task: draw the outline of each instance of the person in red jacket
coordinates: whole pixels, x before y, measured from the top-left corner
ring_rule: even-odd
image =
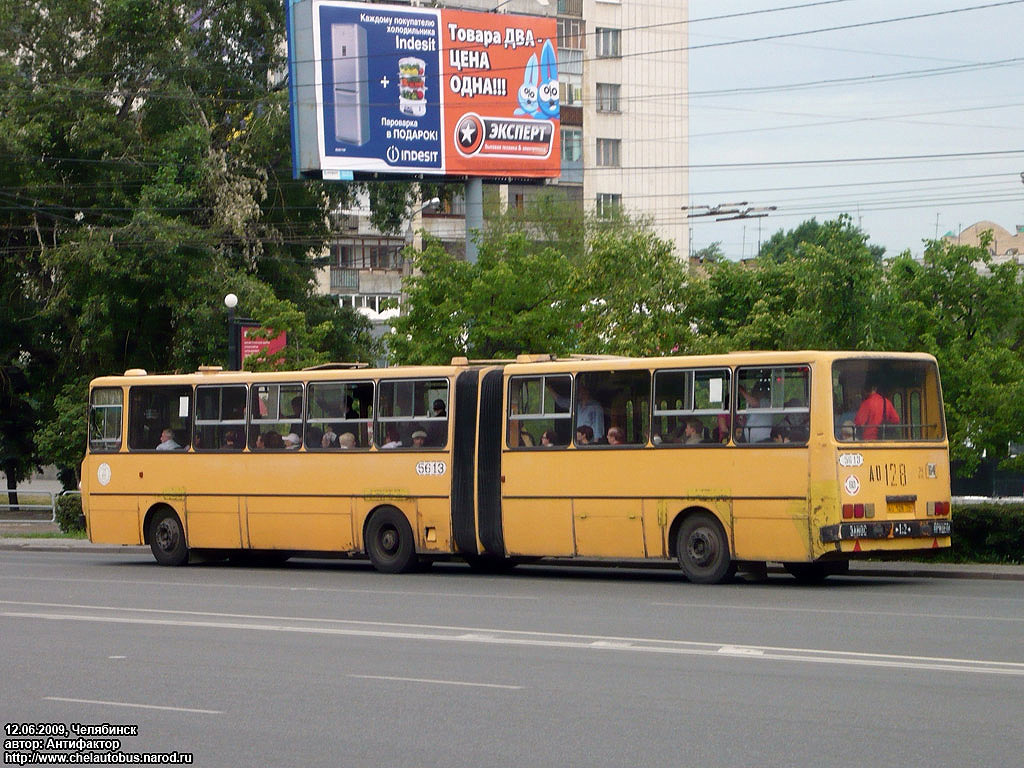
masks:
[[[879,436],[879,426],[883,424],[898,424],[900,420],[892,401],[877,391],[877,385],[871,384],[866,395],[857,412],[854,422],[863,440],[877,440]]]

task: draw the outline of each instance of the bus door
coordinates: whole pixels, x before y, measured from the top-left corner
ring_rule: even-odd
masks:
[[[809,446],[811,425],[810,412],[810,368],[806,365],[739,367],[736,372],[735,422],[733,426],[734,464],[731,487],[733,502],[734,550],[736,559],[803,561],[811,556],[809,509],[810,467]]]
[[[572,437],[571,399],[572,381],[570,374],[509,376],[504,438],[500,434],[494,443],[507,446],[501,456],[500,494],[503,539],[507,554],[533,556],[571,556],[575,554],[573,502],[568,486],[573,470],[569,466]],[[499,391],[496,404],[488,404],[501,414],[501,395]]]
[[[644,533],[643,498],[647,491],[645,447],[649,430],[649,405],[651,389],[651,373],[646,370],[601,370],[578,373],[575,378],[574,418],[574,450],[566,453],[566,470],[563,480],[566,491],[572,498],[576,548],[576,554],[581,556],[641,558],[646,556]]]

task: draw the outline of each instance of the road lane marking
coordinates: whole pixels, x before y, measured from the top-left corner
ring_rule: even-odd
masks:
[[[488,593],[465,593],[446,591],[435,592],[429,591],[343,588],[327,587],[298,587],[254,584],[178,582],[150,580],[100,579],[75,578],[74,583],[107,583],[121,585],[130,584],[135,585],[165,587],[223,588],[250,589],[264,591],[300,591],[332,593],[411,596],[416,597],[473,598],[492,600],[508,600],[537,601],[543,598],[533,595],[525,596]],[[13,575],[2,577],[6,580],[59,582],[66,585],[69,579],[56,577],[38,577]]]
[[[688,608],[705,610],[712,609],[720,610],[724,609],[740,611],[756,611],[819,614],[829,614],[859,616],[894,616],[904,618],[919,618],[930,619],[1024,623],[1024,617],[979,616],[975,615],[869,610],[839,609],[802,607],[733,605],[718,603],[657,602],[651,601],[650,605],[660,607]]]
[[[48,696],[44,700],[95,705],[131,708],[136,708],[202,714],[211,714],[215,715],[224,714],[224,711],[201,709],[176,707],[124,702],[119,702]]]
[[[350,678],[420,683],[456,686],[477,687],[501,689],[516,690],[522,690],[522,686],[509,685],[505,684],[479,683],[472,682],[417,678],[390,676],[358,675],[349,674]]]
[[[243,631],[283,632],[329,636],[466,643],[527,647],[541,647],[625,653],[654,653],[699,656],[725,656],[740,659],[861,666],[886,668],[1024,676],[1024,663],[962,658],[919,656],[803,648],[778,647],[633,637],[604,636],[517,630],[324,619],[203,613],[160,609],[130,609],[96,606],[19,604],[40,607],[116,611],[122,614],[162,614],[159,618],[154,616],[85,614],[52,612],[0,611],[0,617],[57,621],[72,621],[185,628],[220,629]],[[742,653],[730,653],[721,649],[744,649]],[[169,614],[195,618],[170,618]],[[9,605],[14,601],[0,601]]]

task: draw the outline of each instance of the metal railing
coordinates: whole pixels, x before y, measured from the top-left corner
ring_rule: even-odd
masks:
[[[12,523],[43,522],[56,523],[56,511],[57,499],[66,495],[81,495],[81,491],[62,491],[18,490],[19,502],[16,506],[10,503],[8,494],[5,489],[0,489],[0,523]],[[20,501],[22,497],[35,499],[43,497],[47,500],[42,503],[25,503]]]

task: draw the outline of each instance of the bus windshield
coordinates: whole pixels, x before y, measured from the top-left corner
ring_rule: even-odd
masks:
[[[936,366],[931,361],[865,358],[834,361],[832,369],[833,408],[835,437],[841,442],[853,442],[883,440],[894,441],[938,441],[944,438],[943,410]]]

